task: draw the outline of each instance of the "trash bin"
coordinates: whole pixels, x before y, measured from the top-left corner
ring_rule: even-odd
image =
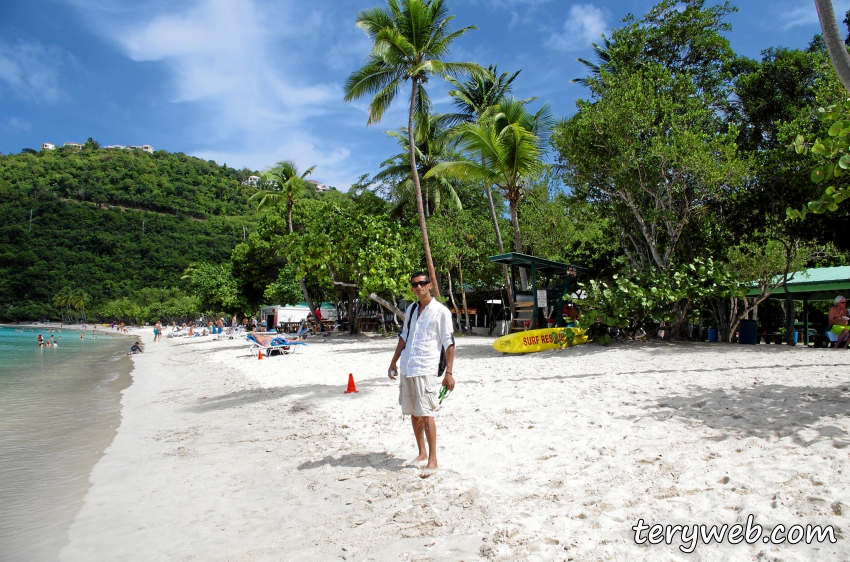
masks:
[[[712,343],[714,343],[718,342],[718,330],[715,328],[709,328],[708,331],[708,341]]]
[[[758,322],[754,320],[741,320],[738,329],[739,333],[738,338],[738,343],[743,344],[755,345],[758,341],[758,336],[757,332],[758,326]]]

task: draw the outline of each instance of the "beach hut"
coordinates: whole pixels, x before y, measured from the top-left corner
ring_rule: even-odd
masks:
[[[511,267],[514,286],[509,288],[513,297],[511,331],[516,331],[546,327],[546,318],[552,318],[556,326],[566,326],[561,313],[564,302],[564,298],[568,296],[577,276],[588,272],[585,268],[569,264],[514,252],[489,257],[489,261],[505,264]],[[516,288],[517,272],[520,268],[528,269],[529,291],[523,291]]]
[[[850,266],[815,268],[793,273],[793,277],[787,284],[787,291],[794,301],[803,301],[803,318],[802,323],[803,341],[807,346],[809,342],[809,303],[815,301],[833,301],[837,295],[842,295],[850,299]],[[768,298],[773,299],[786,299],[786,286],[779,285]],[[748,296],[756,296],[760,293],[757,288],[749,291]]]
[[[294,305],[275,305],[263,307],[260,312],[261,320],[265,320],[269,329],[282,323],[299,323],[307,318],[310,310],[306,302],[303,301]],[[324,320],[337,320],[337,308],[331,303],[322,302],[318,308]]]

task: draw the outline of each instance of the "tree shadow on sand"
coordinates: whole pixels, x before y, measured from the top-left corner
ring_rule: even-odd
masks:
[[[845,417],[850,411],[850,383],[845,382],[834,387],[790,386],[771,384],[730,390],[697,388],[695,393],[688,396],[664,396],[657,398],[657,403],[648,407],[648,416],[658,421],[679,420],[695,420],[704,422],[706,427],[727,432],[717,440],[732,436],[741,437],[751,436],[763,439],[793,435],[795,442],[802,446],[808,446],[818,441],[830,440],[835,448],[844,448],[850,445],[850,438],[844,430],[834,425],[823,424],[822,419],[836,417]]]
[[[326,465],[333,467],[340,467],[363,468],[369,467],[396,472],[402,469],[403,460],[392,456],[385,452],[374,452],[372,453],[352,453],[343,455],[339,457],[327,456],[320,460],[304,462],[297,467],[298,470],[307,470],[316,469]]]
[[[315,404],[334,399],[341,399],[347,386],[342,383],[335,385],[311,384],[245,389],[221,395],[207,397],[188,408],[197,413],[219,410],[265,402],[271,402],[289,397],[296,397],[295,401],[289,406],[289,412],[300,412]],[[348,395],[346,399],[355,401],[358,397],[368,395],[374,387],[386,384],[383,379],[375,378],[356,382],[360,393]]]

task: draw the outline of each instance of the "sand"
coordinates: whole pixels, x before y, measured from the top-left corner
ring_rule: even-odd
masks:
[[[437,418],[440,470],[430,479],[420,479],[416,468],[400,467],[415,451],[409,420],[400,416],[397,387],[384,374],[396,341],[358,337],[314,338],[296,354],[256,360],[243,341],[164,340],[155,344],[144,334],[145,353],[135,357],[134,383],[122,394],[122,423],[113,443],[91,473],[92,485],[59,559],[64,561],[153,560],[254,561],[277,560],[729,560],[850,560],[850,378],[845,351],[767,346],[649,343],[590,345],[523,356],[506,356],[493,350],[488,337],[459,338],[454,371],[458,386]],[[631,528],[641,517],[649,524],[736,524],[750,515],[769,529],[778,523],[833,525],[839,535],[836,544],[699,544],[691,555],[679,551],[680,543],[636,546]],[[353,373],[360,393],[344,395],[348,374]]]

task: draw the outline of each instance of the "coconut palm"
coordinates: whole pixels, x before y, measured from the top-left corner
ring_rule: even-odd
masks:
[[[466,81],[462,82],[452,77],[446,79],[454,88],[447,93],[452,97],[457,112],[447,116],[454,125],[476,121],[486,110],[502,101],[512,90],[512,83],[522,71],[517,71],[512,74],[505,72],[499,75],[497,65],[490,65],[483,74],[469,77]]]
[[[409,80],[411,85],[408,116],[408,144],[410,156],[410,167],[426,261],[431,278],[436,279],[427,231],[421,185],[416,163],[414,132],[414,115],[419,114],[421,123],[426,120],[421,117],[429,113],[431,104],[424,86],[431,76],[441,77],[483,73],[483,69],[476,64],[444,61],[454,40],[472,30],[473,26],[451,32],[450,24],[454,17],[448,14],[443,0],[387,0],[387,9],[377,8],[361,11],[357,18],[357,25],[373,40],[373,48],[364,65],[348,77],[345,86],[345,100],[350,101],[371,95],[367,125],[378,123],[398,93],[403,83]],[[435,296],[439,296],[439,286],[434,284]]]
[[[62,317],[62,322],[65,323],[65,312],[71,308],[71,299],[72,291],[69,286],[65,286],[54,296],[53,303],[54,306],[60,309],[60,313]]]
[[[312,166],[300,175],[296,164],[288,159],[280,162],[262,174],[262,189],[250,197],[248,201],[257,200],[257,212],[282,203],[286,203],[288,233],[292,233],[294,229],[292,219],[292,210],[297,201],[303,194],[307,184],[305,178],[315,170],[316,166]],[[305,282],[303,278],[299,280],[303,296],[314,318],[318,317]],[[321,331],[325,330],[319,322]]]
[[[479,180],[488,185],[497,185],[509,205],[514,235],[515,251],[522,252],[522,244],[517,211],[519,201],[528,187],[527,181],[546,167],[542,159],[547,149],[549,134],[554,124],[550,106],[546,104],[534,114],[529,113],[522,101],[510,98],[487,110],[477,123],[461,125],[458,132],[461,148],[471,156],[460,161],[440,163],[429,172],[429,176],[453,177],[462,180]],[[523,289],[527,289],[527,280],[522,269],[521,276]],[[480,162],[474,159],[480,156]]]
[[[454,158],[453,150],[455,143],[453,132],[444,126],[445,115],[436,114],[429,117],[426,123],[417,125],[415,133],[416,141],[415,149],[417,171],[420,176],[423,190],[425,218],[430,217],[433,203],[433,212],[438,211],[444,201],[456,209],[462,209],[462,203],[450,181],[445,178],[434,178],[424,179],[425,174],[440,162]],[[415,203],[415,190],[410,165],[409,135],[406,128],[402,128],[398,131],[388,131],[387,135],[396,140],[402,149],[400,153],[388,159],[380,165],[384,168],[375,176],[374,181],[389,181],[395,183],[396,204],[391,213],[392,218],[398,218],[411,203]]]
[[[841,82],[848,91],[850,91],[850,55],[839,30],[831,0],[815,0],[817,11],[823,34],[824,41],[827,47],[831,62],[838,75]]]
[[[612,61],[611,53],[612,45],[611,41],[607,38],[603,36],[603,45],[599,45],[595,43],[591,43],[598,61],[598,64],[583,58],[575,59],[589,69],[593,76],[599,76],[603,69],[610,69]],[[577,83],[588,87],[590,81],[588,78],[576,78],[571,80],[572,83]]]
[[[77,289],[72,291],[69,298],[69,303],[72,308],[80,313],[80,316],[84,322],[86,319],[86,306],[89,302],[91,298],[83,289]]]
[[[288,228],[289,232],[293,232],[292,217],[292,209],[296,202],[303,194],[307,183],[305,178],[315,170],[316,166],[312,166],[300,175],[296,164],[288,159],[279,162],[262,174],[261,190],[249,197],[249,201],[257,201],[257,212],[277,205],[282,202],[286,204]]]
[[[470,77],[467,81],[461,82],[452,78],[446,80],[455,87],[448,94],[454,98],[454,104],[458,112],[448,118],[456,124],[469,123],[475,122],[488,110],[503,100],[512,91],[512,84],[521,71],[517,71],[512,74],[505,72],[499,75],[497,65],[490,65],[484,75]],[[500,254],[504,254],[504,246],[491,189],[488,183],[484,187]],[[511,286],[510,275],[507,265],[503,264],[503,272],[507,288]],[[512,293],[508,291],[508,300],[512,303]]]

